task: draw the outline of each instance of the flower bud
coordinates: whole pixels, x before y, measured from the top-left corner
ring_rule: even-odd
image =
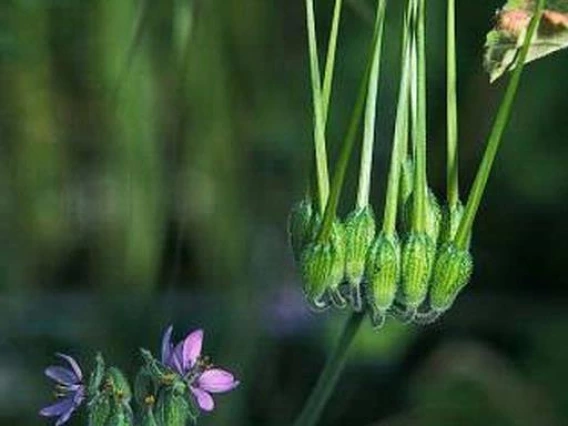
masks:
[[[328,290],[332,292],[341,300],[339,292],[339,286],[343,280],[344,274],[345,252],[343,232],[343,227],[339,221],[334,221],[330,235],[326,241],[312,243],[307,246],[302,255],[301,262],[301,270],[304,286],[304,292],[309,303],[316,308],[320,308],[325,307],[325,294]]]
[[[400,263],[401,257],[399,239],[395,236],[388,236],[381,232],[369,250],[366,266],[366,277],[368,284],[367,299],[372,312],[371,319],[376,326],[382,325],[385,316],[394,301],[400,279]]]
[[[432,281],[430,296],[430,305],[433,310],[439,312],[443,312],[449,309],[462,288],[469,282],[473,268],[473,259],[468,251],[459,249],[455,245],[450,243],[440,248],[434,267]]]
[[[402,252],[402,290],[405,304],[408,310],[415,311],[420,306],[427,296],[429,282],[436,249],[434,244],[427,233],[410,233],[403,245]]]
[[[344,223],[345,237],[345,276],[351,288],[353,306],[355,310],[360,310],[362,307],[360,284],[364,276],[367,253],[372,243],[375,236],[375,222],[374,215],[370,206],[358,209],[349,214]]]
[[[189,403],[183,394],[177,391],[172,387],[165,387],[161,389],[156,406],[156,417],[160,425],[175,426],[185,426],[191,416]]]
[[[291,210],[288,220],[288,229],[289,239],[295,260],[299,261],[302,252],[308,242],[312,223],[313,211],[313,206],[311,201],[309,198],[305,198],[294,205]]]

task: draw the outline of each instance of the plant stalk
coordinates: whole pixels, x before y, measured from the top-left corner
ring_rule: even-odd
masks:
[[[455,0],[448,0],[447,5],[447,72],[446,76],[447,80],[447,175],[447,202],[450,210],[456,207],[459,200],[459,178],[458,155],[458,124],[457,101],[457,84],[456,61],[456,43]]]

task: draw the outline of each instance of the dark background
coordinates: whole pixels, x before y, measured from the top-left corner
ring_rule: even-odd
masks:
[[[216,398],[219,410],[201,420],[202,425],[289,425],[299,411],[330,350],[346,313],[313,314],[306,309],[287,243],[286,220],[290,205],[302,196],[311,152],[311,109],[303,1],[264,0],[2,0],[0,10],[0,423],[8,425],[48,425],[36,412],[52,398],[51,384],[41,373],[59,351],[73,354],[88,371],[97,350],[129,373],[137,371],[139,346],[157,351],[162,330],[173,322],[178,339],[196,326],[206,329],[205,351],[243,380],[238,392]],[[527,67],[511,119],[475,226],[473,248],[476,267],[471,284],[442,320],[428,327],[406,326],[392,320],[378,333],[365,323],[353,347],[349,363],[326,410],[321,425],[568,425],[568,330],[566,258],[568,247],[568,131],[566,108],[568,55],[562,52]],[[507,78],[490,86],[482,67],[483,44],[499,1],[458,2],[458,57],[462,191],[469,189]],[[373,17],[372,1],[345,1],[328,138],[332,159],[343,134],[364,65]],[[445,123],[445,2],[429,2],[429,173],[432,187],[443,196]],[[384,197],[384,175],[390,151],[397,84],[401,2],[390,1],[386,31],[372,200],[378,212]],[[316,1],[320,47],[324,50],[332,1]],[[344,214],[354,201],[355,159],[343,201]]]

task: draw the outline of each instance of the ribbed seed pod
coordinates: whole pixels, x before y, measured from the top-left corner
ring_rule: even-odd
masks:
[[[105,426],[133,426],[133,418],[132,414],[130,410],[126,405],[119,404],[113,407],[112,412]]]
[[[399,240],[396,236],[388,236],[381,232],[373,243],[368,254],[365,274],[368,286],[367,291],[367,301],[372,311],[371,319],[375,325],[381,325],[387,312],[394,301],[400,280],[401,268],[401,252]]]
[[[156,406],[156,410],[155,414],[159,424],[165,426],[185,426],[190,417],[189,404],[184,396],[175,391],[172,387],[169,387],[161,389]]]
[[[442,224],[443,214],[439,203],[435,195],[431,189],[428,189],[427,195],[426,212],[427,216],[426,225],[426,232],[434,244],[436,246],[440,235]],[[414,196],[412,193],[404,207],[403,218],[403,229],[410,231],[412,227]]]
[[[450,243],[440,248],[434,267],[430,295],[430,305],[433,310],[439,312],[443,312],[449,309],[457,296],[462,289],[469,281],[473,268],[473,260],[469,252],[470,251],[458,249],[455,245]]]
[[[289,239],[295,261],[299,261],[303,250],[308,242],[309,236],[311,235],[310,230],[313,214],[313,205],[311,199],[305,198],[294,205],[291,210],[288,220],[288,229]]]
[[[333,224],[330,234],[326,241],[322,243],[317,242],[309,244],[304,251],[301,258],[301,271],[304,287],[304,292],[309,303],[316,308],[320,308],[325,307],[323,302],[326,291],[333,291],[340,303],[342,299],[338,289],[344,277],[345,265],[345,250],[344,233],[342,224],[336,220]]]
[[[139,370],[135,379],[134,386],[134,394],[136,402],[140,406],[144,406],[147,402],[149,397],[154,397],[155,393],[155,383],[146,365]]]
[[[361,290],[360,286],[365,272],[365,265],[368,251],[374,239],[376,226],[373,212],[370,206],[365,207],[354,211],[349,214],[344,223],[345,245],[345,277],[349,284],[353,308],[357,311],[362,310]]]
[[[130,400],[132,396],[130,385],[128,381],[124,375],[118,368],[114,367],[110,367],[107,371],[107,379],[113,391],[114,395],[118,397],[122,401],[127,404]]]
[[[404,303],[409,311],[414,311],[420,306],[427,296],[428,289],[428,285],[430,278],[436,249],[434,244],[427,233],[410,233],[404,243],[402,249],[402,273],[401,280]]]
[[[111,403],[110,396],[107,392],[102,392],[89,401],[87,406],[88,416],[88,426],[106,426],[111,414]]]

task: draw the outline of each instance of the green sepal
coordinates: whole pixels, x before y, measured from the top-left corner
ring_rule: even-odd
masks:
[[[453,244],[449,243],[441,247],[438,253],[433,272],[430,296],[430,305],[433,310],[439,312],[443,312],[449,309],[460,292],[469,282],[473,269],[473,260],[471,255],[468,250],[462,250],[458,248]]]
[[[147,406],[142,417],[141,422],[142,426],[158,426],[158,423],[154,414],[153,407],[154,406],[148,405]]]
[[[105,364],[104,359],[101,353],[97,353],[95,360],[95,367],[91,373],[88,384],[88,395],[96,395],[99,391],[102,384],[105,372]]]
[[[174,378],[175,378],[175,374],[170,370],[162,365],[159,361],[157,361],[149,350],[140,348],[140,352],[142,356],[146,371],[152,378],[156,383],[166,384],[171,383]]]
[[[106,373],[108,384],[111,388],[115,397],[121,402],[128,404],[132,397],[132,393],[130,385],[127,379],[120,369],[115,367],[108,368]]]
[[[358,286],[362,281],[365,271],[365,264],[368,250],[372,243],[375,236],[376,228],[375,219],[371,206],[367,206],[363,208],[355,210],[348,215],[344,222],[345,240],[345,277],[351,286]]]
[[[368,304],[371,309],[373,325],[382,325],[385,316],[387,312],[391,307],[394,301],[400,281],[401,269],[401,252],[400,243],[396,235],[390,237],[384,233],[380,233],[373,243],[369,251],[366,265],[367,297]]]
[[[309,240],[311,233],[312,219],[314,215],[313,203],[311,199],[305,198],[294,205],[291,210],[288,220],[288,229],[289,239],[295,261],[300,261],[301,254]]]
[[[91,399],[87,404],[88,420],[88,426],[106,426],[111,414],[111,396],[107,391],[103,391],[98,394]]]
[[[156,389],[156,382],[148,370],[147,366],[143,366],[139,371],[136,376],[134,386],[134,396],[136,401],[139,406],[143,406],[146,404],[149,397],[155,397]]]
[[[191,417],[190,405],[183,392],[180,392],[171,386],[167,386],[160,389],[156,406],[155,414],[159,424],[162,426],[185,426],[187,422]]]
[[[435,245],[427,233],[410,233],[404,242],[402,250],[402,265],[401,286],[405,305],[408,310],[415,311],[422,304],[426,297],[428,292],[428,286],[434,261],[436,250]]]
[[[111,411],[112,411],[110,416],[105,426],[133,426],[133,417],[131,409],[127,405],[118,403],[114,406]]]

